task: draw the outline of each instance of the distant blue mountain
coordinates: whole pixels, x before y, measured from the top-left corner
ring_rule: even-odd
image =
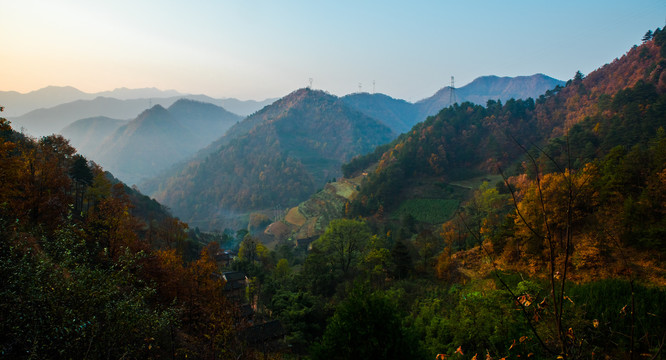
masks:
[[[356,93],[343,97],[342,101],[353,108],[384,123],[397,133],[402,133],[411,129],[413,125],[424,120],[429,116],[435,115],[442,109],[451,105],[451,87],[447,86],[439,90],[432,96],[412,104],[403,100],[395,99],[383,94]],[[563,86],[565,82],[540,74],[529,76],[507,77],[489,76],[483,76],[462,87],[454,89],[456,102],[461,103],[467,101],[483,105],[489,100],[498,100],[505,101],[512,98],[520,99],[529,98],[536,98],[559,85]]]

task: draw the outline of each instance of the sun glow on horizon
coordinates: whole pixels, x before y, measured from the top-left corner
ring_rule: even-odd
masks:
[[[259,99],[281,96],[306,84],[309,78],[314,78],[314,86],[338,95],[355,92],[360,82],[368,89],[375,80],[378,92],[412,101],[426,97],[447,84],[451,74],[463,85],[482,75],[514,76],[541,73],[563,80],[571,78],[576,71],[589,72],[619,56],[633,44],[639,43],[642,32],[662,26],[666,3],[649,0],[634,3],[593,1],[583,4],[571,1],[548,4],[517,2],[498,4],[488,1],[470,9],[467,4],[420,1],[413,4],[341,1],[334,4],[316,4],[298,1],[239,3],[152,1],[139,2],[121,1],[106,3],[71,0],[58,2],[28,0],[4,4],[0,35],[4,47],[1,90],[27,92],[48,86],[73,86],[85,92],[98,92],[120,87],[173,89],[187,93],[203,93],[211,96]]]

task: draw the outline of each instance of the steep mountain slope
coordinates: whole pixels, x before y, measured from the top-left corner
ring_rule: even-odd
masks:
[[[119,120],[106,117],[93,117],[79,120],[67,126],[60,132],[65,138],[69,139],[71,144],[77,149],[79,153],[91,158],[95,157],[101,144],[106,137],[114,133],[120,127],[127,123],[127,120]]]
[[[370,216],[374,221],[391,222],[410,204],[420,204],[430,201],[446,202],[466,192],[468,196],[483,181],[494,183],[502,180],[497,173],[499,165],[510,175],[525,171],[522,164],[515,162],[525,155],[518,142],[529,148],[539,143],[551,157],[542,155],[538,162],[543,172],[554,171],[553,159],[564,167],[570,165],[577,168],[612,151],[617,145],[629,149],[638,144],[646,147],[660,127],[666,128],[663,96],[666,92],[666,73],[662,64],[666,56],[666,35],[659,34],[654,41],[648,41],[619,58],[584,77],[581,73],[568,82],[566,87],[548,91],[535,101],[508,101],[504,104],[492,101],[484,107],[467,103],[444,109],[389,144],[377,148],[375,152],[357,158],[343,166],[344,176],[342,183],[365,176],[357,195],[347,198],[351,201],[346,211],[342,211],[339,200],[333,199],[331,204],[317,204],[322,210],[310,211],[301,222],[317,221],[319,232],[304,229],[302,223],[286,220],[295,231],[296,239],[304,232],[308,237],[319,235],[327,224],[319,219],[335,217],[329,209],[338,208],[338,217],[359,215]],[[574,159],[566,158],[566,141],[559,137],[568,132],[570,141],[568,147]],[[441,216],[437,222],[446,222],[452,211]],[[418,221],[420,216],[415,210],[409,214]],[[440,195],[433,191],[432,187],[444,190]],[[309,202],[321,197],[321,193],[312,197]],[[464,227],[459,229],[463,233],[469,232]]]
[[[97,161],[123,181],[129,184],[134,184],[144,177],[153,175],[175,162],[183,159],[197,149],[195,136],[164,108],[158,104],[150,109],[143,112],[134,120],[119,128],[102,143],[96,156],[93,160]]]
[[[394,137],[390,129],[375,120],[349,108],[336,97],[320,91],[301,89],[290,94],[231,128],[220,141],[178,171],[178,175],[161,181],[154,193],[155,198],[171,207],[174,212],[194,225],[206,228],[224,222],[224,214],[291,205],[298,203],[328,180],[340,174],[340,165],[355,155],[364,153]]]
[[[498,166],[506,167],[524,153],[516,141],[528,147],[532,144],[542,144],[549,138],[560,136],[580,122],[592,116],[607,120],[613,113],[612,102],[620,90],[636,86],[645,94],[666,89],[666,77],[662,71],[660,49],[652,40],[639,47],[634,48],[621,58],[584,77],[580,73],[563,88],[548,92],[536,101],[507,101],[505,105],[491,100],[486,108],[465,103],[444,109],[399,138],[379,158],[376,171],[372,172],[361,188],[359,195],[352,205],[355,214],[374,215],[381,207],[384,211],[395,210],[404,199],[399,194],[409,194],[409,189],[418,179],[435,178],[445,182],[468,179],[480,175],[496,172]],[[357,167],[353,166],[354,162],[347,166],[348,175],[362,170],[367,162],[356,158]],[[652,83],[654,91],[638,86],[642,83]],[[656,131],[657,122],[651,124],[649,132]],[[625,134],[637,132],[626,129]]]

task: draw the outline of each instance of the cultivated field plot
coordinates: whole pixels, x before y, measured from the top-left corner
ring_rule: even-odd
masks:
[[[403,215],[410,214],[416,221],[432,224],[442,223],[450,219],[458,208],[459,204],[459,200],[453,199],[409,199],[401,204],[399,208],[394,212],[392,217],[398,219]]]

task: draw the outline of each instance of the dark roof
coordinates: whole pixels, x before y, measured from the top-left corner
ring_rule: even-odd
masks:
[[[243,281],[245,281],[246,277],[244,273],[236,271],[230,271],[226,272],[223,272],[222,275],[224,279],[228,282]]]
[[[246,277],[244,273],[236,271],[230,271],[222,273],[222,277],[224,278],[226,282],[224,288],[225,291],[230,291],[239,289],[245,287],[246,283]]]
[[[233,259],[233,255],[232,255],[228,253],[221,253],[219,252],[215,254],[214,257],[216,261],[229,261]]]

